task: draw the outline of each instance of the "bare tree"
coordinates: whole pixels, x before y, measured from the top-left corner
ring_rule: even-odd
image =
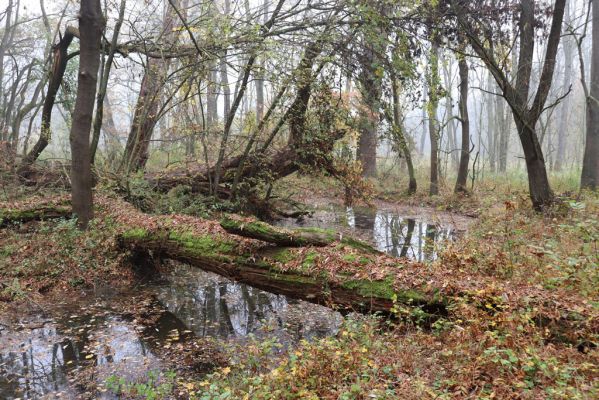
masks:
[[[535,127],[543,111],[552,83],[565,8],[566,0],[556,0],[553,9],[551,26],[547,42],[546,53],[538,83],[538,87],[531,105],[528,104],[531,87],[531,76],[535,43],[535,0],[522,0],[519,5],[520,12],[518,33],[519,43],[518,67],[515,86],[510,80],[493,50],[493,36],[488,34],[488,28],[481,28],[480,22],[475,19],[476,14],[470,7],[476,7],[476,4],[470,6],[464,0],[453,0],[451,3],[460,28],[468,38],[471,46],[492,74],[512,110],[525,158],[528,175],[530,196],[534,209],[541,210],[553,203],[554,196],[549,183],[542,149]]]

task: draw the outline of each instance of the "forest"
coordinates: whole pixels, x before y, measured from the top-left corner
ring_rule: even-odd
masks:
[[[589,0],[0,0],[0,399],[356,399],[599,399],[599,5]]]

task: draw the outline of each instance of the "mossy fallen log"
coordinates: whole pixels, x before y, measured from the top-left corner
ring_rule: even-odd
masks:
[[[0,209],[0,227],[4,227],[16,223],[23,223],[36,220],[42,220],[71,217],[72,213],[72,210],[70,206],[62,204],[58,205],[41,205],[36,207],[24,209]]]
[[[358,278],[353,274],[345,272],[332,272],[314,267],[316,252],[303,249],[268,246],[256,246],[248,253],[247,248],[232,236],[202,235],[172,231],[159,231],[153,232],[142,229],[132,229],[118,236],[118,245],[137,254],[157,256],[184,262],[235,281],[243,283],[271,292],[327,306],[342,311],[378,312],[389,314],[402,305],[416,307],[427,315],[438,314],[446,314],[447,299],[436,293],[427,293],[416,288],[397,288],[394,284],[393,276],[385,276],[378,279]],[[336,251],[355,258],[356,265],[360,263],[361,254],[367,254],[340,243]]]
[[[374,254],[382,253],[367,243],[339,233],[334,230],[308,227],[308,228],[287,229],[276,227],[260,221],[254,220],[247,220],[229,217],[221,219],[220,226],[229,233],[278,245],[288,247],[300,247],[309,246],[324,247],[336,242],[348,245],[361,251]]]

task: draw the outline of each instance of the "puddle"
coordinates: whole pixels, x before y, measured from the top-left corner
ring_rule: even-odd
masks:
[[[164,360],[165,351],[172,346],[182,346],[205,337],[216,338],[227,341],[244,341],[251,334],[257,337],[275,337],[285,346],[290,346],[300,340],[336,334],[343,317],[328,308],[268,293],[249,286],[232,282],[213,274],[184,265],[175,264],[162,282],[150,284],[129,293],[96,293],[75,301],[66,300],[45,313],[32,314],[21,318],[9,327],[0,324],[0,399],[67,398],[113,398],[106,392],[85,393],[88,387],[79,385],[82,377],[101,385],[108,378],[115,375],[132,381],[143,378],[151,371],[171,368]],[[131,302],[145,302],[152,315],[145,318],[127,310],[128,295]]]
[[[331,228],[371,243],[379,250],[396,257],[405,257],[418,261],[429,262],[437,258],[440,248],[448,242],[455,240],[459,235],[461,231],[456,228],[452,222],[432,216],[425,218],[402,215],[399,211],[380,209],[371,209],[362,207],[344,208],[337,206],[332,206],[316,211],[310,216],[299,220],[293,219],[285,219],[275,222],[276,225],[290,228],[305,227]]]

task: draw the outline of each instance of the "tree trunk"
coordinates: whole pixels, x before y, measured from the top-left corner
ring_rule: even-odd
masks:
[[[439,148],[439,124],[437,119],[438,99],[439,74],[438,67],[439,46],[437,40],[433,38],[432,43],[430,61],[429,94],[429,132],[431,144],[430,155],[430,180],[429,195],[433,196],[439,194],[439,185],[438,180],[439,164],[438,160]]]
[[[528,176],[530,196],[534,208],[538,210],[542,210],[551,205],[553,201],[553,194],[550,187],[546,170],[545,162],[540,144],[535,131],[531,122],[519,120],[515,114],[515,120],[524,153]]]
[[[596,190],[599,184],[599,81],[599,5],[593,2],[592,9],[592,46],[590,87],[589,96],[586,101],[586,110],[587,114],[586,129],[586,140],[581,178],[581,188],[586,189]]]
[[[365,267],[364,262],[371,265],[378,260],[389,260],[388,256],[366,252],[349,244],[338,243],[336,252],[341,258],[343,254],[352,254],[352,261],[344,260],[345,268],[352,273],[338,273],[321,270],[322,265],[314,260],[321,257],[318,249],[314,248],[307,250],[270,246],[254,248],[251,253],[244,253],[234,236],[220,234],[207,236],[188,234],[183,235],[177,232],[152,232],[137,228],[124,233],[117,239],[121,248],[128,249],[137,254],[150,254],[181,261],[239,282],[248,284],[263,290],[305,300],[313,303],[325,305],[344,311],[379,312],[389,315],[393,306],[399,304],[415,307],[421,307],[430,318],[435,313],[446,314],[447,298],[433,290],[425,292],[420,287],[407,284],[402,287],[395,285],[393,273],[381,279],[368,276],[361,278]],[[299,265],[302,269],[288,268],[281,265]],[[397,271],[416,266],[403,265]]]
[[[58,91],[63,80],[68,60],[68,49],[75,35],[75,28],[68,26],[65,32],[58,44],[54,46],[54,55],[49,78],[47,92],[44,101],[41,120],[40,137],[34,146],[24,158],[19,169],[20,175],[26,177],[30,166],[35,162],[41,153],[47,146],[51,137],[51,120],[52,112]]]
[[[486,94],[485,106],[487,114],[487,152],[489,160],[490,173],[496,173],[496,155],[498,128],[494,122],[495,120],[494,115],[494,95],[490,93],[494,90],[495,86],[493,80],[492,74],[489,72],[487,79],[487,91],[490,92]]]
[[[396,142],[398,142],[399,148],[405,158],[409,177],[408,194],[414,194],[417,189],[417,181],[416,181],[414,168],[410,151],[405,135],[402,122],[399,97],[399,91],[397,79],[393,76],[392,77],[393,114],[393,122]]]
[[[503,96],[509,104],[516,124],[525,156],[529,179],[530,197],[534,208],[539,211],[543,210],[555,200],[549,185],[543,154],[535,129],[536,124],[543,111],[552,83],[561,33],[562,24],[565,10],[566,0],[556,0],[553,9],[553,17],[547,41],[546,51],[537,90],[529,107],[530,81],[534,55],[535,35],[535,0],[521,0],[520,5],[519,32],[519,49],[515,87],[510,81],[493,54],[481,42],[479,34],[466,17],[469,12],[461,1],[453,0],[452,5],[455,9],[455,14],[463,28],[464,34],[468,36],[470,44],[476,53],[483,61],[503,92]]]
[[[348,236],[340,234],[333,230],[316,228],[300,228],[291,230],[273,226],[257,220],[227,217],[221,220],[220,224],[223,229],[229,233],[236,235],[259,240],[280,246],[291,247],[303,247],[307,246],[324,247],[336,242],[344,243],[367,253],[378,254],[382,253],[366,243]]]
[[[359,126],[360,134],[357,152],[357,159],[362,163],[362,176],[367,177],[375,177],[377,173],[377,132],[379,117],[380,100],[382,93],[382,84],[381,80],[377,75],[377,71],[372,70],[375,63],[375,53],[369,44],[365,50],[364,58],[361,62],[361,66],[362,70],[358,78],[360,85],[361,101],[361,105],[359,113]]]
[[[80,35],[80,59],[77,94],[70,137],[72,161],[71,166],[71,187],[73,212],[78,218],[78,224],[81,229],[85,229],[88,223],[93,217],[92,183],[90,149],[90,131],[96,91],[96,87],[100,58],[100,45],[102,32],[104,28],[104,21],[101,9],[100,0],[82,0],[79,17]]]
[[[462,129],[461,132],[461,146],[460,159],[455,189],[455,193],[467,191],[467,181],[469,168],[470,146],[470,125],[468,111],[468,99],[469,81],[468,73],[469,75],[468,65],[464,55],[460,55],[458,67],[459,67],[460,83],[460,92],[459,109]]]
[[[149,147],[154,128],[159,118],[159,105],[163,84],[163,78],[167,71],[170,64],[170,59],[150,58],[147,63],[145,72],[143,77],[131,127],[120,169],[127,174],[144,168],[149,157]],[[175,12],[169,2],[166,10],[163,22],[163,29],[167,46],[173,44],[178,34],[174,29]]]

